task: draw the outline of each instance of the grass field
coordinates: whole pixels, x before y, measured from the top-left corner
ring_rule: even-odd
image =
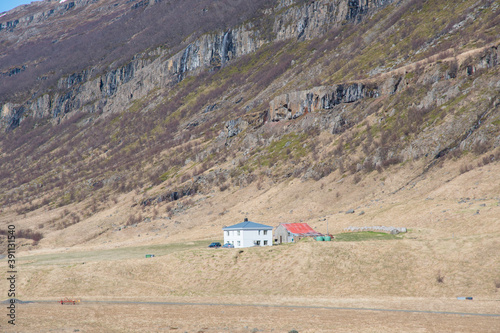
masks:
[[[344,241],[342,242],[351,241],[377,240],[395,240],[404,238],[402,235],[394,235],[386,233],[378,232],[366,231],[361,232],[343,233],[333,235],[335,236],[334,241]]]
[[[207,247],[207,241],[193,241],[195,242],[177,243],[154,245],[150,245],[134,247],[121,247],[113,249],[107,249],[91,251],[71,251],[60,253],[43,254],[23,256],[18,260],[19,264],[24,266],[37,265],[65,265],[84,262],[89,262],[110,261],[128,259],[138,259],[145,258],[145,254],[153,254],[156,256],[160,256],[176,252],[195,249],[201,249]]]
[[[288,306],[280,304],[276,306],[205,304],[168,304],[126,303],[118,304],[108,303],[84,302],[75,306],[70,305],[62,306],[54,302],[25,304],[18,307],[19,314],[16,329],[6,328],[3,332],[174,332],[205,333],[212,332],[281,332],[285,333],[295,330],[301,333],[333,332],[497,332],[500,328],[500,317],[477,316],[464,314],[468,312],[480,313],[492,306],[493,302],[458,302],[454,300],[432,299],[394,299],[350,299],[320,300],[304,300],[287,300],[302,304],[302,306]],[[443,311],[456,311],[457,313],[438,313],[439,309]],[[328,306],[322,307],[316,303],[328,303]],[[215,298],[214,302],[224,301]]]
[[[500,314],[500,235],[498,228],[500,182],[498,176],[499,164],[490,164],[450,179],[449,169],[435,169],[411,189],[396,192],[400,185],[415,176],[404,168],[385,179],[382,188],[375,173],[357,184],[359,191],[351,191],[352,183],[338,183],[335,177],[317,182],[295,180],[259,189],[254,186],[193,198],[197,204],[169,219],[163,218],[118,231],[113,225],[121,225],[128,217],[127,210],[134,202],[133,196],[123,197],[117,205],[97,214],[89,220],[48,234],[37,246],[21,243],[16,257],[18,273],[16,298],[48,302],[19,305],[17,332],[134,332],[138,331],[219,332],[288,332],[293,329],[305,332],[499,332],[500,328],[498,317],[471,316],[464,313]],[[306,222],[317,231],[325,233],[327,226],[335,238],[328,243],[309,240],[277,246],[240,249],[207,249],[211,241],[221,241],[221,227],[241,222],[245,216],[255,222],[276,226],[280,222]],[[48,220],[60,214],[62,210],[33,212],[18,220],[7,211],[0,216],[4,224],[15,219],[17,225],[35,225],[44,215]],[[396,235],[373,232],[344,233],[349,226],[381,226],[407,227],[409,233]],[[81,306],[62,306],[55,302],[64,297],[82,298]],[[359,308],[364,310],[289,308],[290,305]],[[465,315],[422,313],[417,311],[461,312]],[[149,301],[182,303],[187,305],[146,304]],[[370,309],[409,310],[414,312],[390,312],[365,310]],[[364,215],[344,213],[351,208],[365,211]],[[8,290],[8,280],[1,279],[0,290]],[[129,301],[142,303],[99,303],[94,301]],[[474,301],[458,301],[457,297],[473,296]],[[248,307],[248,305],[274,305],[283,307]],[[9,331],[0,320],[1,331]],[[149,208],[144,208],[143,216],[150,214]],[[154,254],[155,258],[145,258],[145,254]]]

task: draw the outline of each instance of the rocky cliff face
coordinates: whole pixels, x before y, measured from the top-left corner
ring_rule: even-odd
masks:
[[[281,1],[282,8],[274,20],[273,31],[276,35],[276,40],[284,40],[293,38],[300,39],[310,39],[321,35],[325,33],[334,26],[337,26],[346,21],[360,21],[363,16],[374,10],[393,2],[393,0],[336,0],[332,1],[324,0],[320,1],[308,2],[303,5],[293,5],[294,1]]]
[[[331,109],[335,106],[344,103],[351,103],[367,97],[371,98],[380,96],[379,90],[377,85],[369,85],[362,83],[352,83],[350,84],[341,84],[328,87],[322,86],[308,90],[288,93],[278,96],[270,102],[269,116],[272,121],[288,120],[295,119],[309,112],[315,112],[319,110],[326,110]]]
[[[97,68],[91,68],[59,79],[56,91],[44,94],[21,103],[2,101],[0,123],[3,128],[10,129],[17,127],[24,117],[30,116],[58,118],[72,111],[93,112],[99,111],[108,112],[120,111],[127,108],[131,101],[145,97],[153,88],[163,88],[181,81],[188,75],[202,69],[216,70],[233,59],[255,51],[266,42],[265,32],[256,29],[252,22],[241,26],[216,33],[206,34],[197,39],[186,44],[183,50],[172,56],[166,50],[159,50],[153,53],[155,58],[137,56],[135,60],[120,68],[96,76]],[[301,4],[294,1],[281,1],[279,6],[267,13],[274,23],[272,28],[277,40],[310,38],[320,35],[333,26],[347,20],[358,20],[366,13],[392,1],[370,1],[334,0]],[[51,15],[62,14],[70,9],[95,3],[95,0],[82,0],[58,6],[54,11],[37,13],[32,19],[23,19],[24,24],[34,24]],[[338,92],[329,97],[334,100],[323,101],[325,107],[339,99],[350,99],[365,92],[358,92],[359,87],[341,85]],[[305,111],[305,105],[302,111],[293,112],[292,117],[297,116]],[[18,68],[4,75],[14,74],[24,68]],[[282,116],[276,114],[272,116],[277,119]]]
[[[429,65],[424,72],[416,73],[415,66],[405,69],[404,74],[399,70],[385,74],[379,78],[350,83],[327,86],[319,86],[308,90],[291,92],[277,96],[269,102],[269,119],[273,121],[289,120],[298,118],[308,112],[315,112],[319,110],[328,110],[339,104],[356,102],[364,98],[375,98],[386,95],[390,95],[416,85],[435,84],[439,82],[466,76],[471,76],[478,70],[491,68],[497,66],[500,57],[499,44],[476,51],[474,58],[468,58],[468,63],[464,63],[451,74],[450,69],[450,63],[457,62],[456,58],[452,58]],[[427,106],[436,99],[428,98],[422,101],[422,106]],[[442,100],[439,104],[443,104],[446,100]]]
[[[434,165],[443,166],[442,181],[455,177],[461,164],[465,165],[460,174],[468,172],[470,165],[485,165],[500,159],[500,89],[499,42],[493,39],[500,35],[498,20],[500,8],[495,1],[461,2],[432,0],[372,1],[298,1],[281,0],[272,8],[266,6],[265,15],[193,33],[185,33],[175,46],[159,43],[126,57],[97,58],[91,66],[33,76],[37,80],[50,82],[50,88],[27,90],[13,97],[1,93],[11,78],[21,78],[42,66],[41,61],[12,63],[12,68],[4,64],[6,51],[0,48],[0,126],[10,131],[0,133],[0,206],[7,208],[7,218],[17,215],[29,225],[48,210],[74,208],[76,215],[43,222],[47,231],[57,237],[62,230],[113,206],[107,206],[108,197],[120,202],[122,193],[142,207],[181,198],[174,193],[216,195],[232,187],[225,199],[256,180],[256,189],[274,188],[266,196],[288,179],[321,181],[322,193],[335,196],[336,186],[344,183],[346,192],[353,193],[370,182],[391,181],[390,188],[382,183],[384,195],[403,187],[415,176],[425,175]],[[116,2],[125,15],[138,12],[150,14],[160,7],[152,1],[131,1],[101,0],[82,7],[69,8],[56,19],[55,14],[46,19],[60,25],[68,23],[67,35],[50,36],[45,41],[49,48],[70,40],[76,26],[69,23],[68,15],[92,6],[96,11]],[[240,4],[256,3],[263,0],[243,1],[175,0],[167,4]],[[131,34],[121,41],[131,48],[145,38]],[[19,23],[10,31],[0,30],[13,38],[24,27]],[[404,180],[392,180],[395,170],[405,174]],[[215,7],[199,8],[200,18]],[[202,201],[195,201],[183,200],[183,205],[194,206]],[[162,213],[175,213],[170,205],[162,208]],[[371,188],[359,196],[373,195]],[[331,199],[325,200],[325,207],[331,207]],[[137,199],[141,194],[154,200]],[[10,14],[5,20],[20,19]],[[82,23],[93,27],[94,20]],[[110,46],[105,52],[117,52]],[[29,117],[43,118],[40,122]]]
[[[230,29],[221,34],[214,34],[206,35],[187,46],[184,50],[173,57],[167,60],[167,67],[171,75],[176,76],[179,83],[188,72],[192,72],[200,68],[218,69],[232,59],[240,56],[246,54],[253,52],[263,44],[263,41],[254,37],[252,32],[246,28],[239,28],[234,30]]]
[[[200,69],[213,68],[219,68],[232,59],[239,56],[255,51],[263,42],[252,37],[253,33],[244,27],[220,33],[208,34],[187,45],[185,49],[170,57],[166,51],[161,52],[155,60],[137,59],[118,69],[110,71],[93,79],[93,69],[73,74],[59,80],[57,84],[58,92],[54,94],[46,94],[22,104],[5,103],[2,107],[2,111],[0,119],[4,127],[11,129],[18,126],[23,117],[30,116],[56,118],[75,110],[86,112],[102,111],[107,112],[120,111],[126,108],[131,101],[142,98],[155,88],[165,87],[182,81],[188,73],[193,73]]]
[[[476,109],[446,117],[442,114],[443,119],[439,124],[435,119],[433,124],[435,128],[431,131],[424,130],[415,134],[410,144],[403,148],[397,147],[383,154],[394,156],[399,155],[402,160],[411,160],[426,156],[438,158],[456,149],[463,150],[471,150],[490,140],[495,147],[500,146],[500,136],[495,131],[496,125],[492,124],[498,121],[497,112],[500,101],[497,94],[500,87],[500,81],[494,80],[489,83],[490,91],[480,96],[470,88],[462,90],[458,88],[468,86],[473,79],[478,86],[486,84],[483,77],[474,74],[484,71],[495,69],[499,63],[500,52],[498,43],[463,55],[433,62],[422,67],[412,66],[385,74],[373,79],[337,85],[315,87],[308,90],[292,92],[280,95],[270,101],[269,119],[275,122],[294,120],[310,112],[315,115],[322,128],[334,134],[342,132],[356,123],[354,114],[372,103],[377,104],[393,95],[401,95],[406,91],[417,91],[425,88],[426,93],[415,104],[413,108],[398,112],[425,113],[432,109],[439,113],[462,100],[468,98],[478,101]],[[397,116],[395,109],[384,112],[378,121],[382,123]],[[384,159],[379,156],[383,149],[366,159],[376,164]],[[418,116],[414,116],[414,122],[418,124]],[[457,63],[457,58],[462,60]]]
[[[23,15],[22,17],[4,21],[5,22],[0,22],[0,31],[5,29],[7,33],[8,32],[13,33],[15,29],[25,26],[35,26],[41,22],[52,16],[59,15],[64,15],[67,11],[77,7],[83,6],[91,2],[96,2],[96,0],[78,0],[64,3],[52,8],[45,10],[44,5],[48,5],[43,3],[35,4],[37,9],[35,9],[27,15]]]

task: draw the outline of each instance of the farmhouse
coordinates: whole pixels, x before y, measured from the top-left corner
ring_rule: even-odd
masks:
[[[256,246],[272,246],[272,231],[273,227],[249,221],[246,217],[244,222],[223,228],[224,236],[224,244],[230,243],[236,248]]]
[[[280,223],[274,232],[274,241],[278,244],[292,242],[297,241],[301,238],[305,237],[309,237],[322,236],[322,233],[317,232],[313,229],[306,223]]]

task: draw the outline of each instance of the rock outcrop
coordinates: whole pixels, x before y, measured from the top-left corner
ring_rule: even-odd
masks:
[[[251,22],[238,27],[219,32],[210,33],[190,42],[179,52],[172,56],[168,50],[158,49],[152,59],[149,55],[138,55],[126,65],[103,74],[96,68],[91,68],[65,76],[58,80],[56,92],[34,96],[23,103],[11,103],[3,100],[0,127],[11,129],[19,125],[23,118],[28,116],[56,118],[73,111],[94,112],[98,111],[111,112],[124,110],[129,106],[131,101],[142,98],[155,88],[163,88],[181,81],[188,75],[202,69],[217,69],[233,59],[255,51],[268,41],[265,32],[258,29]],[[334,25],[344,21],[357,19],[369,11],[393,1],[382,1],[323,0],[299,5],[296,1],[283,1],[274,9],[266,13],[273,19],[272,29],[275,35],[275,40],[312,38],[321,35]],[[78,0],[62,4],[49,12],[42,11],[31,18],[22,19],[17,23],[8,23],[11,28],[17,24],[32,24],[57,14],[61,14],[78,7],[96,3],[95,0]],[[348,86],[340,86],[341,91],[333,92],[330,97],[325,97],[321,107],[325,107],[340,100],[350,100],[358,98],[365,93],[360,87]],[[308,102],[302,109],[292,111],[292,117],[296,116],[313,106]],[[14,75],[25,68],[20,67],[2,75]],[[280,118],[283,110],[278,110],[273,117]]]
[[[267,120],[268,116],[268,112],[257,112],[255,113],[247,114],[238,118],[230,120],[226,122],[225,127],[226,132],[221,132],[219,139],[224,138],[230,138],[237,135],[243,131],[250,126],[253,128],[257,128],[263,125]]]
[[[498,45],[478,50],[476,55],[470,57],[458,67],[458,64],[450,65],[456,62],[456,58],[450,58],[430,65],[424,72],[408,75],[414,68],[405,70],[404,75],[400,69],[375,79],[328,86],[320,86],[307,90],[291,92],[277,96],[269,102],[269,120],[274,121],[290,120],[295,119],[309,112],[316,112],[320,110],[329,110],[340,104],[355,102],[365,98],[376,98],[380,96],[389,95],[399,92],[414,84],[434,84],[438,82],[453,79],[459,76],[472,76],[477,70],[491,68],[498,65],[500,56]],[[431,97],[422,99],[420,107],[425,107],[437,101]],[[437,100],[438,104],[445,103],[445,100]],[[450,71],[456,66],[453,73]]]
[[[346,21],[360,21],[363,15],[365,15],[376,9],[393,2],[393,0],[323,0],[321,1],[306,2],[303,6],[293,5],[294,1],[282,1],[280,13],[275,17],[273,28],[277,40],[296,39],[308,39],[320,36],[327,32],[331,28],[337,26]]]
[[[42,1],[33,4],[33,10],[27,15],[17,18],[11,20],[7,20],[3,22],[0,21],[0,32],[6,33],[10,33],[14,32],[16,28],[25,27],[35,27],[50,18],[64,15],[69,12],[87,5],[97,3],[99,0],[74,0],[64,2],[54,7],[49,1]]]
[[[303,115],[308,112],[314,112],[320,110],[327,110],[332,108],[336,105],[343,103],[351,103],[366,97],[379,97],[379,90],[377,85],[369,85],[361,83],[353,83],[349,84],[341,84],[327,87],[325,86],[315,87],[309,90],[288,93],[276,97],[270,103],[269,116],[270,120],[275,121],[295,119]]]
[[[20,105],[9,104],[1,114],[0,121],[4,127],[11,129],[18,126],[21,117],[25,112],[36,117],[59,117],[71,111],[81,109],[86,112],[94,112],[98,110],[109,112],[125,109],[132,100],[142,98],[150,91],[156,87],[165,87],[181,81],[189,73],[193,73],[200,69],[209,68],[219,68],[229,61],[234,58],[255,51],[263,42],[253,39],[251,31],[245,28],[240,28],[220,33],[208,34],[189,44],[185,49],[170,57],[166,51],[154,60],[137,59],[120,68],[108,72],[92,79],[93,69],[86,70],[60,79],[57,84],[58,92],[54,94],[46,94]]]

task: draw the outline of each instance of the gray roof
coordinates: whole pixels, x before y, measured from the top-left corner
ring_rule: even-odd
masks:
[[[274,228],[273,227],[253,222],[249,221],[244,221],[244,222],[233,225],[232,226],[224,227],[223,230],[235,230],[239,229],[252,230],[259,230],[257,229],[264,230],[271,230]]]

